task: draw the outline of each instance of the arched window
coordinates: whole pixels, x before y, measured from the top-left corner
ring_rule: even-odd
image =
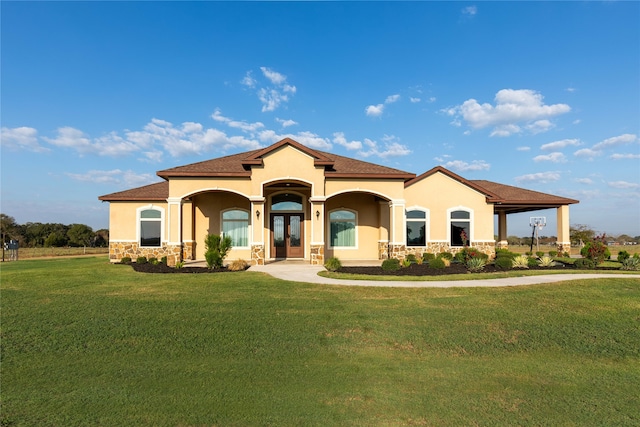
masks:
[[[471,233],[471,215],[469,211],[459,210],[455,210],[450,213],[450,246],[466,246],[470,243]]]
[[[139,245],[142,247],[161,247],[162,231],[162,211],[157,208],[148,208],[146,209],[139,210]]]
[[[406,243],[407,246],[426,246],[426,233],[427,223],[426,212],[421,210],[410,210],[406,212],[406,230],[407,234]]]
[[[302,197],[298,195],[294,194],[286,193],[280,193],[282,194],[277,194],[272,197],[272,201],[271,208],[272,211],[294,211],[298,212],[303,210]]]
[[[356,247],[356,213],[348,210],[337,210],[330,212],[329,217],[330,226],[329,231],[330,234],[329,239],[331,247]]]
[[[248,239],[249,217],[248,211],[237,209],[233,209],[222,212],[222,229],[224,236],[229,236],[232,240],[232,246],[237,247],[248,247],[249,245]]]

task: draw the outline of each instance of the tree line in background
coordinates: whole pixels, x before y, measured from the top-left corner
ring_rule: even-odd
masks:
[[[12,240],[17,240],[20,247],[64,247],[68,246],[77,247],[108,247],[109,233],[108,229],[103,229],[95,231],[89,226],[82,224],[73,224],[67,225],[56,223],[47,223],[29,222],[25,224],[18,224],[13,217],[4,214],[0,214],[0,220],[2,239],[2,245]]]
[[[85,246],[94,247],[107,247],[109,240],[109,232],[106,228],[95,231],[90,227],[83,224],[35,223],[17,224],[14,218],[5,214],[0,214],[1,228],[3,244],[11,240],[18,240],[20,247],[57,247],[72,246],[81,247]],[[580,246],[596,239],[603,239],[609,244],[614,243],[622,245],[629,244],[639,244],[640,236],[633,237],[623,234],[615,237],[602,235],[598,235],[595,230],[586,225],[578,225],[570,226],[570,238],[573,246]],[[507,241],[509,245],[524,245],[529,246],[532,242],[531,236],[520,237],[514,236],[508,236]],[[539,243],[543,245],[554,245],[558,239],[554,236],[539,236]]]

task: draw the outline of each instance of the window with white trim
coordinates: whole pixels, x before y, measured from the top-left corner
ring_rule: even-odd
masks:
[[[336,210],[329,213],[329,221],[330,225],[329,230],[329,240],[332,247],[356,247],[356,213],[349,210]]]
[[[229,236],[232,240],[232,246],[237,247],[248,247],[249,245],[248,233],[249,227],[249,212],[244,210],[237,209],[233,209],[222,212],[222,229],[224,236]]]
[[[140,239],[139,243],[141,247],[161,247],[162,227],[162,212],[157,209],[145,209],[140,211],[139,224]]]
[[[470,212],[462,210],[455,210],[450,213],[450,246],[467,246],[470,242],[471,231],[470,226],[471,222],[470,217],[471,217]]]
[[[426,212],[421,210],[410,210],[406,212],[406,246],[426,246]]]

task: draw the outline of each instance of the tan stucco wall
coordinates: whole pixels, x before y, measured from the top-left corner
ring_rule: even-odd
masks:
[[[150,203],[148,202],[110,202],[109,226],[110,234],[110,241],[136,241],[138,232],[137,209],[144,207],[159,207],[163,209],[166,218],[168,207],[167,203],[157,202]],[[164,234],[166,240],[167,226],[165,219],[165,225]]]
[[[198,194],[191,199],[195,207],[194,212],[194,229],[195,251],[196,259],[204,259],[205,250],[204,245],[204,241],[207,234],[215,234],[220,235],[222,230],[221,215],[224,210],[235,208],[250,211],[250,203],[248,199],[233,193],[217,192]],[[243,259],[246,260],[250,259],[250,248],[242,249],[232,248],[227,257],[227,260]],[[251,226],[255,218],[249,211],[249,221]]]
[[[355,193],[339,195],[331,198],[327,201],[326,206],[325,234],[326,248],[325,253],[327,258],[335,256],[342,260],[357,259],[355,260],[378,259],[378,244],[380,233],[380,212],[378,200],[373,195],[364,193]],[[356,233],[357,239],[357,244],[356,248],[341,249],[334,249],[330,247],[329,231],[329,213],[334,210],[342,208],[356,211],[356,217],[357,229]]]
[[[493,205],[487,203],[485,195],[479,193],[467,186],[443,174],[438,172],[410,186],[405,189],[405,197],[406,209],[417,207],[426,208],[429,212],[429,235],[430,241],[449,241],[448,210],[459,208],[472,211],[471,240],[481,242],[494,241],[494,216]]]

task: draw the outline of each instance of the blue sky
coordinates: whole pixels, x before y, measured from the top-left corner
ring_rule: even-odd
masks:
[[[571,206],[571,224],[584,224],[602,233],[640,235],[640,2],[195,2],[0,2],[1,6],[1,211],[21,222],[85,223],[96,229],[108,227],[108,204],[96,200],[101,195],[158,181],[158,170],[267,146],[288,135],[307,146],[419,174],[439,164],[469,179],[484,179],[577,199],[581,204]],[[556,235],[554,210],[509,216],[509,235],[528,235],[530,215],[547,215],[548,227],[541,235]]]

